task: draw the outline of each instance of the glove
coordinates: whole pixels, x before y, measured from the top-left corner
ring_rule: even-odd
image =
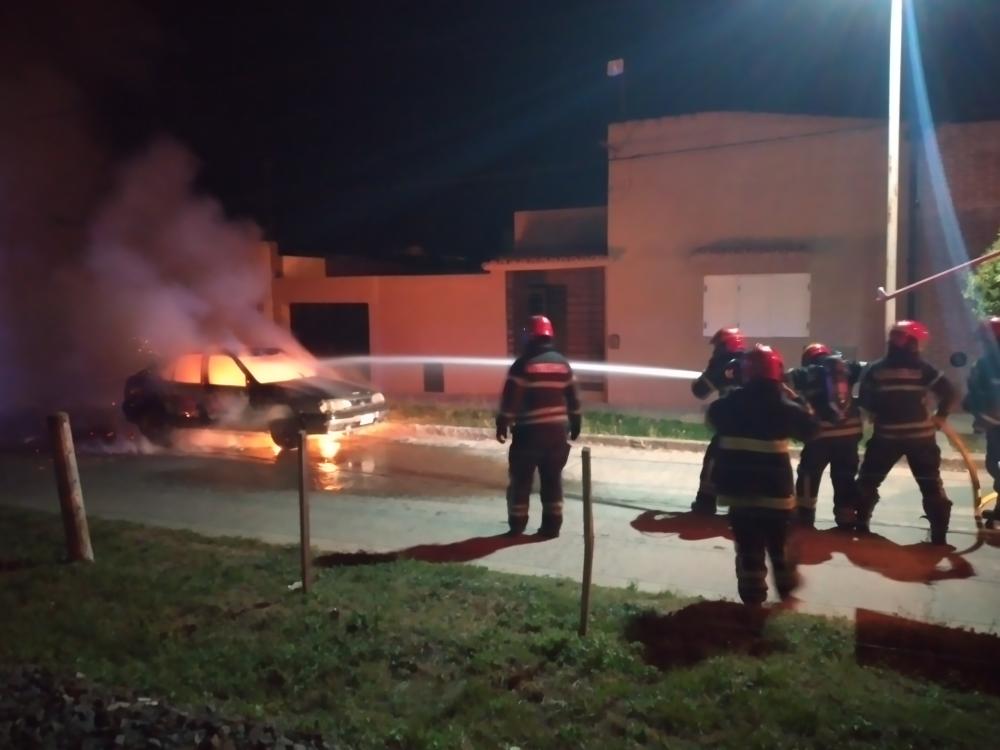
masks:
[[[582,424],[582,417],[578,414],[570,414],[570,440],[575,441],[580,435]]]
[[[932,419],[936,429],[939,430],[943,427],[947,419],[947,415],[935,415]]]
[[[508,425],[507,420],[501,417],[497,417],[496,422],[496,438],[498,442],[502,444],[505,443],[508,435]]]

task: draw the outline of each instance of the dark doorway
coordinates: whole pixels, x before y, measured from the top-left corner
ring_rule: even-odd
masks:
[[[368,305],[363,303],[292,303],[290,307],[290,325],[292,333],[307,350],[319,357],[353,356],[370,354]]]
[[[527,312],[527,317],[535,315],[543,315],[549,318],[552,323],[556,333],[554,344],[558,350],[565,350],[565,342],[567,331],[567,289],[565,285],[547,284],[533,284],[528,287]]]
[[[511,355],[519,354],[523,329],[532,315],[546,315],[552,322],[556,332],[555,346],[572,360],[601,362],[605,360],[605,277],[603,268],[576,268],[508,272],[506,276],[507,295],[508,351]],[[599,401],[605,399],[605,380],[603,376],[577,373],[580,388]]]

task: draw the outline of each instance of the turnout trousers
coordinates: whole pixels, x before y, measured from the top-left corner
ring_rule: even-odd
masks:
[[[987,428],[986,434],[986,452],[985,463],[987,471],[993,479],[993,490],[1000,492],[1000,426]]]
[[[789,533],[794,511],[769,508],[730,508],[729,520],[733,533],[736,553],[735,562],[738,591],[741,600],[747,605],[759,605],[765,602],[768,591],[766,558],[770,558],[776,589],[782,600],[788,599],[798,584],[797,566],[788,549]]]
[[[718,448],[718,437],[713,435],[704,454],[702,467],[699,479],[699,487],[694,501],[691,506],[691,510],[696,513],[706,515],[714,515],[717,510],[716,490],[712,481],[712,473]]]
[[[814,524],[818,491],[825,469],[829,466],[834,493],[833,504],[834,517],[838,528],[854,527],[858,503],[858,489],[856,477],[859,464],[858,447],[860,440],[859,436],[821,437],[807,442],[802,449],[797,469],[796,492],[798,520],[810,526]]]
[[[558,536],[562,522],[563,491],[562,486],[562,472],[567,462],[570,450],[566,428],[561,425],[541,425],[514,429],[512,443],[508,454],[509,483],[507,493],[508,521],[511,533],[518,534],[525,530],[529,519],[529,502],[536,470],[539,476],[539,491],[542,507],[542,520],[540,533],[549,536]]]
[[[858,481],[859,500],[857,526],[860,531],[867,531],[871,516],[879,498],[878,489],[894,465],[905,456],[921,493],[924,512],[930,522],[932,542],[943,545],[948,528],[952,504],[945,494],[940,475],[941,456],[939,447],[934,437],[926,437],[907,439],[889,439],[876,435],[867,441],[865,454],[860,469]]]

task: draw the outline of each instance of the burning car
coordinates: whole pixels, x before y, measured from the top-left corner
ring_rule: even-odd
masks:
[[[239,353],[224,350],[185,354],[166,364],[145,369],[127,378],[122,406],[125,415],[151,443],[168,444],[174,429],[217,427],[238,430],[267,430],[276,444],[284,448],[295,446],[299,429],[314,434],[349,431],[371,425],[384,419],[387,413],[384,395],[362,386],[323,375],[315,362],[292,356],[281,349],[249,349]]]

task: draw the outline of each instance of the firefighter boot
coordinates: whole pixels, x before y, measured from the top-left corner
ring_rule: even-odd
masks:
[[[543,508],[542,522],[538,530],[538,535],[544,538],[551,539],[559,537],[562,523],[562,502],[555,504],[551,503]]]
[[[716,497],[703,492],[699,492],[691,506],[691,511],[697,515],[712,516],[716,515],[717,510]]]
[[[507,533],[508,536],[515,537],[524,533],[528,522],[528,504],[521,498],[516,495],[509,489],[507,495],[509,529]]]
[[[946,545],[951,511],[951,503],[945,499],[943,502],[935,502],[933,506],[929,504],[925,509],[926,514],[930,525],[930,540],[932,545]]]
[[[864,487],[859,487],[859,491],[856,512],[856,519],[854,524],[854,528],[857,533],[864,534],[870,534],[870,520],[875,507],[879,499],[878,491],[876,488]]]
[[[988,529],[993,529],[999,525],[1000,525],[1000,511],[995,510],[987,510],[982,512],[982,517],[985,521],[985,527]]]
[[[837,530],[846,531],[855,530],[857,527],[858,513],[856,509],[853,505],[834,506],[834,518]]]
[[[549,539],[559,538],[560,532],[559,525],[543,523],[538,531],[538,535],[544,538]]]

